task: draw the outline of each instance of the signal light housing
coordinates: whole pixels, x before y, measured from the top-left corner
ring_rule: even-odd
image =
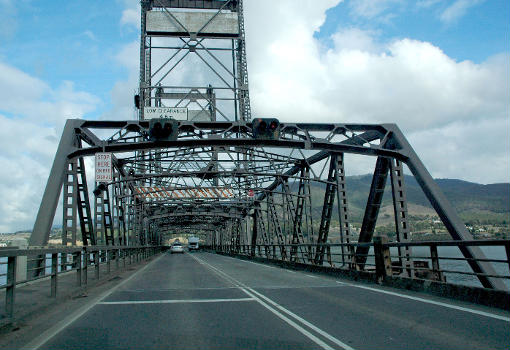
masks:
[[[178,123],[175,119],[159,118],[150,119],[149,128],[149,135],[151,141],[173,141],[177,139],[178,133]]]
[[[136,94],[134,97],[134,104],[137,109],[140,109],[140,95]]]
[[[274,118],[257,118],[252,121],[252,128],[253,134],[256,139],[278,139],[280,135],[280,123],[278,119]]]

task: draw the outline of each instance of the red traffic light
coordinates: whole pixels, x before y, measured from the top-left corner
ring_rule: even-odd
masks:
[[[279,128],[280,124],[278,119],[272,118],[258,118],[253,120],[252,125],[253,136],[258,139],[279,139]]]

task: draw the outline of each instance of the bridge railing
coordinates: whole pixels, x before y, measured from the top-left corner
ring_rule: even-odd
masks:
[[[312,266],[323,266],[341,270],[362,271],[375,274],[378,279],[388,276],[397,276],[420,280],[428,280],[474,286],[481,286],[478,277],[496,278],[503,280],[507,287],[510,287],[510,240],[437,241],[415,242],[388,242],[385,236],[376,237],[372,243],[283,244],[237,245],[225,245],[211,248],[217,251],[291,263],[299,263]],[[496,274],[487,274],[473,271],[470,267],[469,262],[474,260],[480,262],[493,264]],[[481,247],[487,257],[486,259],[465,258],[459,249]]]
[[[5,310],[4,317],[8,320],[13,319],[16,296],[16,288],[20,285],[37,280],[46,279],[51,279],[49,294],[52,298],[56,298],[58,291],[58,275],[76,272],[76,287],[86,286],[88,282],[89,268],[93,270],[96,281],[100,278],[101,265],[107,274],[111,272],[112,263],[116,269],[124,268],[128,264],[136,263],[160,252],[164,247],[158,246],[90,246],[88,247],[71,247],[37,248],[19,249],[15,247],[0,249],[0,291],[5,291]]]

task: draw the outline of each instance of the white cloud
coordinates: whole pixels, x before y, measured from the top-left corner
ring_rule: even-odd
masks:
[[[4,63],[0,62],[0,90],[3,92],[0,95],[0,111],[8,112],[9,114],[22,117],[32,121],[42,121],[53,124],[61,124],[63,119],[74,118],[81,118],[86,114],[94,110],[96,106],[100,101],[97,97],[86,92],[75,91],[73,82],[65,81],[56,89],[51,88],[48,84],[37,78],[33,77],[18,69]]]
[[[458,121],[441,128],[431,129],[410,133],[408,137],[415,150],[435,178],[459,178],[469,181],[484,183],[508,182],[510,139],[508,134],[510,129],[510,118],[499,118],[497,119],[469,121]]]
[[[341,29],[332,36],[334,46],[326,50],[313,36],[324,19],[324,11],[333,4],[325,4],[315,10],[286,13],[284,5],[267,15],[261,13],[270,1],[247,2],[246,13],[251,102],[254,115],[276,116],[285,121],[397,123],[409,137],[419,143],[416,149],[434,175],[466,179],[478,182],[507,182],[510,163],[507,126],[509,118],[510,72],[508,55],[495,56],[480,64],[467,61],[458,62],[448,56],[439,48],[429,43],[410,39],[403,39],[382,43],[377,40],[377,34],[355,28]],[[446,148],[426,146],[422,137],[448,144]],[[491,169],[490,175],[463,164],[478,165],[477,169]],[[286,6],[297,8],[306,7],[309,2],[301,2],[299,7],[286,2]],[[484,132],[474,138],[475,132],[483,126]],[[487,130],[498,129],[498,138]],[[448,149],[457,145],[449,157]],[[473,148],[465,147],[467,142],[472,142]],[[453,137],[455,129],[459,136]]]
[[[341,29],[337,32],[332,35],[334,46],[337,50],[346,51],[352,51],[377,52],[381,51],[383,49],[380,44],[376,43],[374,40],[375,33],[371,31],[362,30],[358,28]]]
[[[445,0],[421,0],[416,3],[417,7],[422,8],[428,8],[433,6]]]
[[[484,2],[486,0],[456,0],[453,4],[448,7],[441,13],[440,18],[441,21],[448,24],[456,21],[465,15],[470,8]]]
[[[140,28],[140,20],[141,14],[140,5],[140,1],[134,0],[124,0],[124,6],[127,7],[123,10],[121,18],[121,25],[131,26],[135,28]]]
[[[357,17],[361,17],[369,19],[372,19],[380,15],[394,5],[402,2],[402,0],[352,0],[348,3],[351,9],[351,14]]]
[[[100,102],[98,98],[86,92],[76,91],[72,82],[64,81],[58,88],[53,88],[46,83],[16,68],[0,62],[0,126],[0,150],[0,192],[5,200],[0,203],[0,232],[31,228],[33,223],[46,183],[66,118],[82,118],[87,113],[93,111]],[[61,222],[61,215],[56,215],[56,221]]]
[[[135,41],[123,46],[121,50],[115,57],[116,62],[127,69],[128,73],[126,79],[117,81],[112,88],[111,95],[112,108],[101,117],[102,119],[109,120],[115,120],[136,119],[137,115],[134,106],[134,96],[138,88],[139,70],[139,42]]]
[[[82,33],[91,40],[93,41],[97,41],[97,39],[94,33],[90,30],[87,30]]]

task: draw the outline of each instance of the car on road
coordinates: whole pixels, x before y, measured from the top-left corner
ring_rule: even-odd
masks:
[[[179,253],[183,254],[184,252],[184,248],[182,244],[180,243],[175,243],[171,245],[170,252],[171,254],[175,253]]]
[[[199,238],[197,237],[189,237],[188,240],[188,249],[189,251],[198,250],[199,248]]]

